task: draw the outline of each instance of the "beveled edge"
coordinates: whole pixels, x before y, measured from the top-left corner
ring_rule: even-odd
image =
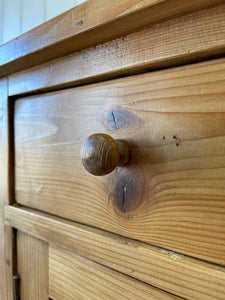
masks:
[[[139,0],[116,0],[112,1],[104,0],[89,0],[73,8],[24,34],[5,44],[0,47],[0,77],[8,75],[56,58],[77,51],[96,45],[139,30],[143,28],[172,17],[219,4],[224,2],[224,0],[201,0],[197,1],[193,0],[186,1],[180,0],[149,0],[145,1]]]

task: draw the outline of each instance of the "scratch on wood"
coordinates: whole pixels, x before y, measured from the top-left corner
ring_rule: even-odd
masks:
[[[170,258],[174,259],[172,260],[182,259],[183,257],[183,255],[181,254],[177,254],[176,252],[170,251],[163,249],[162,249],[159,251],[163,254],[166,254],[170,256]]]
[[[133,244],[126,241],[120,240],[119,239],[119,243],[123,244],[137,248],[138,248],[138,245]]]
[[[124,206],[125,202],[126,192],[126,186],[123,186],[123,197],[122,202],[121,211],[123,211]]]
[[[115,124],[115,128],[117,128],[116,120],[113,110],[112,113],[113,120]]]

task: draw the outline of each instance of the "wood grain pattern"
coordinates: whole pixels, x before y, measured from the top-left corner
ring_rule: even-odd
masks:
[[[157,23],[162,20],[178,15],[208,7],[224,2],[223,0],[190,0],[188,1],[178,0],[115,0],[110,2],[107,0],[90,0],[78,6],[24,34],[11,42],[7,43],[0,47],[0,67],[1,65],[0,77],[21,70],[72,52],[92,46],[137,30],[143,27]]]
[[[4,206],[10,204],[12,200],[10,195],[11,181],[8,179],[11,175],[9,168],[9,143],[8,139],[9,135],[8,130],[8,90],[7,79],[3,80],[0,80],[0,163],[1,161],[0,168],[0,287],[0,300],[10,300],[13,298],[12,291],[12,278],[14,269],[13,252],[13,234],[12,229],[4,225]]]
[[[48,90],[91,82],[123,75],[131,74],[148,70],[192,62],[196,60],[202,59],[224,54],[225,50],[225,5],[221,5],[213,8],[207,9],[184,16],[178,17],[124,37],[111,41],[101,45],[80,51],[36,67],[14,74],[9,77],[9,94],[13,95],[41,90]]]
[[[110,136],[105,134],[97,133],[99,134],[94,134],[88,137],[84,142],[81,149],[81,157],[84,168],[90,173],[97,176],[102,176],[108,174],[114,170],[118,166],[125,166],[128,162],[130,158],[130,149],[129,145],[126,141],[122,140],[115,140]]]
[[[114,271],[73,254],[54,247],[49,247],[49,288],[50,296],[55,300],[71,300],[88,299],[104,300],[142,299],[151,300],[168,299],[178,299],[177,297],[156,289],[155,288]]]
[[[48,293],[48,267],[49,263],[48,256],[48,244],[40,240],[19,231],[17,233],[17,253],[18,273],[20,280],[20,296],[22,300],[49,300]]]
[[[111,136],[104,134],[94,134],[86,138],[81,148],[81,157],[82,163],[84,167],[87,171],[93,175],[102,176],[107,174],[113,171],[117,166],[120,160],[120,153],[119,148],[115,140]]]
[[[15,105],[16,199],[18,203],[81,222],[182,253],[225,265],[225,188],[224,184],[225,168],[224,144],[225,140],[225,104],[224,99],[225,59],[214,61],[102,83],[18,100]],[[97,132],[103,132],[128,141],[131,146],[131,162],[124,168],[118,168],[109,175],[99,178],[90,175],[83,168],[80,157],[80,151],[83,140],[88,136]]]
[[[170,292],[186,299],[203,299],[207,300],[218,299],[223,300],[225,292],[225,268],[190,258],[180,254],[155,247],[136,241],[70,221],[26,208],[14,207],[10,206],[5,208],[6,224],[28,233],[51,244],[75,253],[88,259],[142,281]]]

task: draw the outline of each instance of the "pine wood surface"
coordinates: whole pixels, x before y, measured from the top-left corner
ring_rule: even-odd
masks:
[[[37,238],[76,254],[105,266],[109,268],[157,287],[184,298],[193,300],[194,299],[204,300],[217,299],[223,300],[225,292],[225,268],[195,259],[173,252],[113,234],[54,216],[29,209],[20,207],[11,206],[5,208],[6,224],[12,226]]]
[[[115,292],[119,292],[122,285],[129,294],[135,284],[135,294],[147,289],[157,299],[174,295],[188,299],[224,299],[225,268],[216,264],[225,265],[225,163],[224,148],[225,144],[224,59],[89,85],[25,98],[25,94],[50,91],[197,61],[224,55],[225,2],[221,0],[184,1],[180,0],[124,0],[120,1],[90,0],[43,25],[0,47],[0,77],[11,74],[8,79],[0,79],[0,283],[0,299],[12,300],[12,275],[18,271],[22,279],[22,299],[48,299],[48,243],[51,243],[51,299],[54,294],[62,298],[62,293],[73,276],[78,288],[74,293],[90,278],[97,295],[101,292],[108,293],[99,280],[110,283]],[[82,167],[80,156],[81,145],[85,138],[96,132],[106,133],[129,142],[132,149],[131,163],[102,178],[96,178],[87,173]],[[11,122],[11,104],[17,94],[23,98],[15,101],[15,196],[18,203],[31,207],[26,209],[14,206],[13,128]],[[17,236],[17,265],[15,265],[15,242],[11,226],[33,236],[19,232]],[[82,277],[78,279],[76,272],[78,268]],[[63,266],[67,261],[66,270],[63,275]],[[14,96],[8,102],[7,95]],[[161,291],[147,285],[157,286]],[[49,214],[31,209],[43,210]]]
[[[55,247],[49,247],[49,295],[55,300],[74,300],[87,299],[106,300],[141,299],[151,300],[170,299],[181,299],[136,280],[90,261],[86,259]]]
[[[19,285],[20,289],[20,296],[21,300],[49,300],[48,294],[49,282],[48,278],[49,276],[48,268],[49,264],[48,255],[48,245],[47,243],[28,235],[18,231],[17,234],[17,269],[18,275],[20,279]]]
[[[14,95],[42,90],[48,90],[91,82],[140,72],[192,62],[196,60],[203,59],[223,54],[225,50],[225,5],[220,5],[213,8],[198,11],[184,16],[180,16],[157,24],[148,28],[100,45],[71,54],[38,66],[9,76],[9,94]]]
[[[225,175],[224,138],[225,131],[224,72],[225,63],[224,59],[137,76],[122,79],[18,100],[15,105],[15,155],[16,199],[18,203],[98,227],[129,237],[141,240],[158,246],[225,265],[225,198],[224,179]],[[131,161],[125,168],[118,168],[112,173],[101,178],[97,178],[86,172],[81,163],[80,152],[82,143],[87,136],[98,132],[109,133],[112,137],[127,140],[131,146]]]
[[[10,175],[9,166],[9,153],[8,130],[8,88],[7,79],[4,80],[0,80],[0,163],[1,161],[0,170],[0,300],[12,300],[13,297],[12,292],[12,277],[14,269],[13,252],[13,236],[12,229],[9,227],[4,225],[4,206],[10,204],[11,200],[10,190],[9,192],[11,182],[9,179]]]
[[[5,44],[0,47],[0,76],[4,76],[12,73],[70,53],[74,51],[86,48],[118,37],[137,30],[143,27],[157,23],[165,19],[178,15],[201,9],[205,7],[210,7],[225,2],[222,0],[191,0],[187,1],[179,0],[116,0],[112,1],[104,0],[90,0],[82,4],[39,26],[15,39],[11,42]]]

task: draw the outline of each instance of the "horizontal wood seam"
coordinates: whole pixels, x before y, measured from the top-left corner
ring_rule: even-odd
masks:
[[[51,244],[83,257],[132,277],[183,298],[190,298],[190,294],[194,293],[196,299],[202,299],[204,294],[207,299],[211,299],[207,293],[218,293],[218,297],[214,299],[220,299],[221,291],[214,290],[216,284],[222,288],[220,282],[225,280],[225,268],[217,265],[199,260],[167,250],[163,249],[110,233],[81,224],[30,209],[28,209],[18,206],[7,206],[5,209],[6,216],[5,223]],[[206,281],[213,290],[205,290]],[[129,269],[135,268],[135,263],[137,269],[134,273],[130,273]],[[138,269],[140,264],[145,268],[140,272]],[[114,251],[120,253],[119,257],[115,256]],[[122,258],[122,251],[127,254]],[[196,288],[201,291],[196,293]],[[193,287],[193,281],[197,283]],[[171,284],[172,277],[174,283]],[[182,284],[178,282],[182,279]],[[91,238],[93,233],[93,240]]]
[[[1,67],[0,76],[5,76],[12,73],[47,61],[73,52],[79,50],[111,40],[120,36],[139,30],[144,27],[181,14],[189,13],[194,10],[200,10],[206,7],[211,7],[223,2],[222,0],[206,1],[190,1],[186,4],[183,0],[177,1],[170,0],[160,1],[155,1],[142,4],[137,1],[133,1],[134,5],[130,4],[126,1],[121,2],[125,4],[125,11],[116,9],[114,15],[110,15],[110,11],[113,7],[105,5],[105,1],[99,0],[98,2],[90,1],[82,4],[38,27],[8,43],[0,47]],[[91,20],[85,28],[86,29],[79,28],[71,32],[71,28],[75,28],[73,23],[75,18],[79,19],[79,15]],[[106,6],[105,10],[100,11],[101,15],[94,15],[99,13],[99,8]],[[59,30],[60,24],[63,20],[65,28]],[[57,34],[54,35],[54,27]],[[21,49],[15,53],[15,49]],[[94,9],[91,8],[94,3]]]
[[[128,274],[125,274],[112,268],[107,266],[102,263],[97,262],[92,259],[87,259],[90,261],[101,266],[119,274],[124,275],[129,278],[133,279],[135,278]],[[180,298],[178,299],[182,299],[186,300],[188,298],[184,298],[177,295],[173,293],[169,292],[166,290],[155,286],[151,284],[145,282],[145,281],[138,279],[134,279],[137,280],[139,282],[141,282],[159,290],[163,292],[165,292],[173,296],[178,297]],[[57,246],[50,244],[50,246],[55,247],[62,250],[67,253],[70,254],[75,255],[82,258],[86,258],[79,255],[59,246]]]
[[[225,5],[220,5],[211,9],[207,9],[184,16],[182,16],[163,22],[152,27],[112,41],[71,54],[46,63],[9,76],[9,96],[15,96],[30,95],[77,86],[80,86],[142,73],[176,67],[217,58],[224,57],[225,53],[224,23]]]

